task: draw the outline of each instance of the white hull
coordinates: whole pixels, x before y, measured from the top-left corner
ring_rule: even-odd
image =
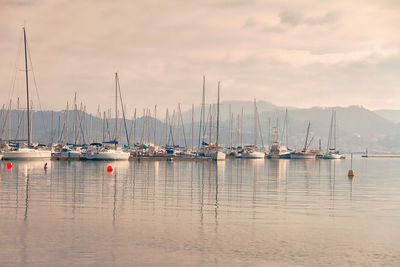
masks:
[[[224,153],[220,151],[215,151],[213,152],[209,152],[205,153],[205,157],[212,158],[213,160],[222,161],[220,160],[225,160],[226,156],[225,153]]]
[[[342,155],[340,154],[333,153],[331,154],[325,154],[323,157],[323,159],[341,159],[342,157]]]
[[[251,151],[247,152],[243,152],[241,156],[242,158],[249,159],[258,159],[265,158],[265,154],[264,152],[254,151]]]
[[[35,159],[39,159],[50,158],[51,156],[51,151],[44,150],[28,149],[21,149],[13,151],[8,151],[4,152],[4,159],[9,160],[16,160]]]
[[[0,155],[0,160],[4,159],[3,158],[3,155],[1,153]]]
[[[291,159],[314,159],[316,158],[316,154],[308,153],[292,153],[291,155]]]
[[[112,150],[109,150],[105,151],[91,151],[86,153],[85,158],[88,160],[128,160],[130,156],[130,153],[128,152]]]

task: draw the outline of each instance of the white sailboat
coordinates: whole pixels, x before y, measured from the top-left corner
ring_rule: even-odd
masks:
[[[272,134],[272,144],[271,142],[268,158],[271,159],[290,158],[291,151],[289,150],[287,146],[288,142],[288,128],[287,124],[288,117],[288,113],[287,108],[285,114],[285,119],[282,136],[282,138],[284,133],[285,135],[285,139],[286,145],[282,144],[281,134],[278,125],[278,121],[276,125],[277,126],[272,127],[271,136]]]
[[[114,148],[105,146],[93,146],[88,148],[85,154],[85,158],[88,160],[128,160],[131,154],[122,150],[121,148],[117,147],[118,143],[118,94],[119,84],[118,75],[119,74],[115,73],[116,84],[115,103],[115,113],[116,117],[115,122],[115,136],[113,141],[108,142],[104,142],[104,144],[114,144]]]
[[[204,156],[210,158],[217,161],[221,161],[225,160],[226,156],[224,152],[221,150],[224,149],[220,146],[219,145],[219,116],[220,88],[220,82],[218,82],[218,92],[217,111],[217,125],[216,140],[215,145],[211,145],[206,148],[204,152]]]
[[[256,102],[256,100],[254,100],[254,145],[245,147],[243,153],[242,151],[241,157],[245,159],[261,159],[265,158],[265,153],[260,151],[257,151],[257,144],[258,126],[257,122],[258,116]]]
[[[27,107],[27,147],[23,148],[18,147],[8,151],[4,151],[4,159],[9,160],[19,160],[36,159],[51,158],[51,151],[49,150],[34,148],[31,145],[31,132],[30,113],[31,115],[30,109],[29,90],[28,67],[27,51],[27,47],[26,32],[24,27],[23,30],[24,41],[25,61],[25,75],[26,85]]]
[[[341,159],[342,157],[342,155],[336,149],[336,112],[334,111],[332,111],[331,123],[330,126],[328,139],[327,150],[326,154],[323,155],[323,159]],[[332,142],[332,138],[333,140],[333,145]]]
[[[264,159],[265,157],[265,153],[249,148],[248,146],[245,151],[241,154],[241,157],[245,159]]]

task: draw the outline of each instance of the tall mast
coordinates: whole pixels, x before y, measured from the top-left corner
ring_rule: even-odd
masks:
[[[305,141],[304,152],[306,152],[308,141],[310,126],[310,122],[309,122],[307,130],[306,140]]]
[[[115,139],[114,137],[115,144],[115,148],[117,147],[118,133],[118,103],[117,105],[118,97],[118,75],[116,71],[115,76]]]
[[[330,125],[328,137],[327,149],[327,153],[331,150],[332,146],[332,137],[333,125],[334,115],[334,111],[332,110],[331,120]]]
[[[17,99],[17,118],[18,132],[17,130],[16,138],[14,139],[19,140],[19,134],[20,118],[20,109],[19,100],[19,96]]]
[[[50,134],[50,142],[51,146],[53,143],[54,131],[53,127],[54,129],[54,111],[51,111],[51,119]]]
[[[219,135],[219,119],[220,103],[220,81],[218,81],[218,90],[217,107],[217,120],[216,127],[217,125],[216,134],[216,149],[218,149]]]
[[[241,140],[240,138],[241,142],[241,147],[243,150],[243,108],[242,106],[241,115],[241,120],[240,127],[240,131],[241,137],[240,135]]]
[[[78,132],[77,123],[77,114],[78,116],[77,108],[76,97],[77,93],[75,91],[74,100],[74,118],[73,125],[74,137],[74,141],[73,141],[76,146],[77,140],[77,130]]]
[[[213,107],[210,103],[209,112],[210,115],[209,120],[209,141],[210,145],[212,141],[212,137],[213,123],[213,114],[212,114],[214,110],[212,107]]]
[[[102,116],[100,110],[100,106],[98,105],[97,115],[99,119],[98,119],[96,127],[96,141],[94,142],[99,142],[99,138],[101,126]]]
[[[170,131],[168,123],[169,122],[168,117],[169,119],[168,109],[167,107],[166,111],[165,124],[166,129],[165,127],[165,144],[167,147],[169,139],[168,136],[169,138],[169,129]]]
[[[9,123],[8,129],[9,127],[8,136],[8,140],[11,140],[12,138],[12,99],[10,99],[9,110],[8,115],[9,113],[8,117]]]
[[[231,112],[231,104],[229,104],[229,136],[230,150],[232,150],[232,130],[233,118],[233,114]]]
[[[236,147],[238,147],[240,142],[240,116],[238,112],[237,117],[237,130],[236,134],[237,134],[236,138],[235,142],[236,140]]]
[[[106,111],[104,111],[103,114],[103,131],[102,138],[102,142],[104,142],[105,138],[106,123]]]
[[[180,103],[178,103],[178,107],[177,122],[177,132],[178,130],[177,137],[177,144],[180,145],[181,145],[181,127],[182,127],[180,119],[181,116]]]
[[[286,107],[285,116],[285,144],[288,149],[288,110]]]
[[[270,147],[272,143],[271,138],[271,130],[272,132],[271,127],[271,118],[268,118],[268,143]]]
[[[28,143],[28,147],[30,147],[31,143],[31,139],[30,116],[30,109],[29,90],[28,73],[27,48],[27,44],[25,27],[23,27],[24,38],[24,42],[25,60],[25,67],[26,85],[27,104],[27,125]]]
[[[203,75],[203,88],[202,95],[201,114],[200,121],[199,134],[199,149],[202,145],[203,146],[205,131],[205,75]]]
[[[130,142],[127,128],[125,112],[126,108],[126,105],[124,105],[122,99],[122,95],[121,91],[120,84],[118,76],[116,76],[116,80],[117,86],[119,93],[121,107],[123,118],[125,133],[127,143],[128,147],[130,146]]]
[[[59,115],[58,118],[58,139],[60,143],[61,141],[61,115]]]
[[[65,128],[64,141],[65,139],[64,143],[66,144],[68,143],[69,135],[68,123],[69,121],[69,104],[67,100],[67,105],[65,115]]]
[[[258,130],[257,123],[257,112],[256,103],[256,99],[254,99],[254,146],[257,146],[257,134]]]
[[[193,151],[194,147],[194,104],[192,104],[192,111],[191,126],[191,148]]]
[[[334,147],[333,147],[336,151],[336,130],[337,126],[336,121],[336,111],[334,111]]]
[[[185,149],[188,149],[186,137],[184,126],[184,124],[181,110],[180,105],[180,103],[178,103],[179,114],[182,130],[183,136],[185,145]]]
[[[137,117],[136,113],[137,115],[136,111],[136,107],[134,113],[134,136],[133,143],[135,147],[136,143],[136,124],[137,126],[136,121],[136,115]]]
[[[155,105],[154,110],[154,146],[156,146],[157,136],[157,105]]]

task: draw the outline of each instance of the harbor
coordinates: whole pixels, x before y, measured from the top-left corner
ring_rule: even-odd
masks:
[[[106,112],[98,110],[96,131],[93,130],[93,116],[90,122],[90,130],[86,118],[86,107],[81,103],[78,110],[77,94],[75,91],[71,114],[72,118],[69,118],[69,102],[64,112],[64,122],[58,116],[58,125],[54,125],[54,117],[52,112],[50,125],[46,125],[42,118],[43,127],[49,130],[50,134],[47,138],[47,144],[35,143],[32,131],[32,114],[33,104],[29,97],[29,77],[27,33],[23,27],[23,39],[25,70],[26,108],[20,115],[20,98],[17,99],[17,125],[13,125],[11,115],[13,98],[9,102],[8,109],[2,108],[0,116],[1,125],[0,148],[1,156],[5,160],[53,159],[58,160],[165,160],[209,160],[224,161],[226,157],[249,159],[281,158],[302,159],[340,159],[344,158],[336,148],[336,113],[333,109],[326,152],[321,150],[321,140],[319,149],[311,149],[313,138],[310,131],[311,123],[309,121],[303,149],[289,149],[288,111],[286,108],[284,122],[282,128],[278,125],[278,117],[275,126],[268,125],[268,144],[264,144],[263,129],[266,125],[261,125],[256,99],[254,99],[252,119],[254,128],[251,133],[254,141],[250,144],[244,144],[243,139],[243,121],[243,106],[240,114],[237,114],[236,134],[236,146],[233,139],[234,116],[229,105],[229,138],[225,139],[225,143],[221,142],[220,104],[221,84],[218,80],[216,104],[209,104],[208,112],[206,106],[206,77],[203,75],[202,94],[200,108],[200,116],[196,122],[196,128],[194,118],[194,105],[192,105],[191,124],[190,132],[186,131],[180,104],[177,111],[173,110],[172,116],[166,108],[165,124],[157,119],[157,104],[152,117],[150,108],[144,109],[144,122],[141,129],[137,129],[136,120],[137,113],[135,108],[134,118],[128,127],[126,108],[123,97],[118,72],[114,76],[114,107]],[[137,134],[140,130],[141,134],[141,142],[137,142]],[[114,117],[110,116],[113,109]],[[118,118],[122,112],[122,119]],[[158,144],[164,141],[164,145]],[[161,127],[156,126],[161,123]]]

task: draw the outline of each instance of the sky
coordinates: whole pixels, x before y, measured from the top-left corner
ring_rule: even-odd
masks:
[[[134,107],[140,109],[156,105],[160,108],[175,107],[180,102],[184,110],[201,103],[202,75],[206,76],[207,102],[217,102],[217,81],[221,81],[221,101],[258,99],[271,102],[277,105],[299,107],[361,105],[370,109],[400,109],[400,0],[357,0],[337,1],[315,0],[229,0],[204,0],[200,1],[184,0],[155,1],[151,0],[0,0],[0,104],[7,103],[12,96],[14,106],[18,96],[25,101],[22,47],[22,28],[25,24],[33,69],[38,91],[31,80],[31,92],[36,110],[40,99],[41,109],[64,110],[67,100],[71,104],[75,91],[89,112],[95,113],[98,107],[102,110],[114,107],[114,72],[119,74],[123,99],[130,114]]]

